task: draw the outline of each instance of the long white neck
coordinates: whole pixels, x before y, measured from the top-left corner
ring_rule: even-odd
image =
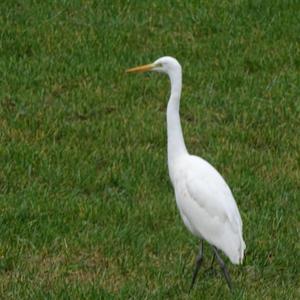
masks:
[[[167,124],[168,146],[168,158],[169,170],[171,173],[171,167],[174,163],[177,158],[183,154],[187,154],[187,150],[185,144],[182,131],[180,120],[179,110],[182,85],[182,80],[181,67],[180,69],[176,69],[169,73],[169,77],[171,82],[171,93],[167,108]]]

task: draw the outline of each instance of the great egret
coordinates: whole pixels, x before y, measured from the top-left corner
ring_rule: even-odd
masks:
[[[229,258],[233,264],[238,264],[242,263],[246,246],[242,234],[242,222],[239,211],[231,191],[223,178],[215,168],[202,158],[189,154],[186,148],[181,127],[179,111],[182,83],[182,71],[181,66],[175,58],[167,56],[157,59],[154,63],[133,68],[127,70],[127,72],[139,72],[154,71],[167,74],[169,76],[171,84],[171,93],[167,107],[168,164],[169,174],[174,189],[176,201],[180,214],[185,225],[191,233],[201,240],[199,253],[196,258],[196,265],[192,279],[191,288],[193,287],[195,280],[203,259],[203,239],[207,241],[212,247],[214,255],[218,262],[222,270],[229,288],[232,288],[230,277],[227,269],[217,249],[222,250]]]

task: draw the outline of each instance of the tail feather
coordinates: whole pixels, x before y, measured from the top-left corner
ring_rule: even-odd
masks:
[[[246,245],[242,237],[241,239],[240,254],[240,258],[239,263],[242,264],[244,257],[244,252],[246,248]]]

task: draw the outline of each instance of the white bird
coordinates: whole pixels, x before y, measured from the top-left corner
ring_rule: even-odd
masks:
[[[232,288],[230,277],[225,265],[221,257],[218,252],[218,249],[223,251],[234,265],[242,263],[246,246],[242,234],[242,220],[237,205],[230,189],[223,178],[215,168],[202,158],[189,154],[186,148],[183,136],[180,120],[179,110],[182,85],[182,71],[181,66],[175,58],[167,56],[157,59],[154,63],[133,68],[127,70],[127,72],[140,72],[153,71],[168,74],[171,84],[171,92],[167,108],[167,131],[168,153],[168,166],[170,178],[175,192],[176,203],[183,221],[190,232],[201,240],[199,253],[196,259],[196,267],[193,275],[191,287],[193,287],[196,277],[203,259],[203,239],[207,241],[212,246],[214,254],[213,261],[215,257],[220,265],[230,290]]]

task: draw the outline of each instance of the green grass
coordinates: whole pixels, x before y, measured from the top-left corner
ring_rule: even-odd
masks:
[[[0,299],[280,299],[296,299],[300,295],[299,232],[300,160],[299,156],[300,102],[300,1],[29,1],[8,1],[1,1],[0,92]],[[186,143],[191,153],[199,155],[211,162],[224,176],[234,192],[244,223],[244,237],[248,248],[244,266],[233,266],[226,259],[236,290],[231,295],[222,276],[201,272],[193,291],[188,293],[198,241],[187,232],[179,218],[168,176],[166,162],[166,135],[165,112],[170,85],[166,77],[158,74],[128,75],[123,72],[126,68],[153,61],[163,55],[174,55],[183,65],[184,79],[181,115]],[[206,247],[205,269],[209,266],[210,255]]]

